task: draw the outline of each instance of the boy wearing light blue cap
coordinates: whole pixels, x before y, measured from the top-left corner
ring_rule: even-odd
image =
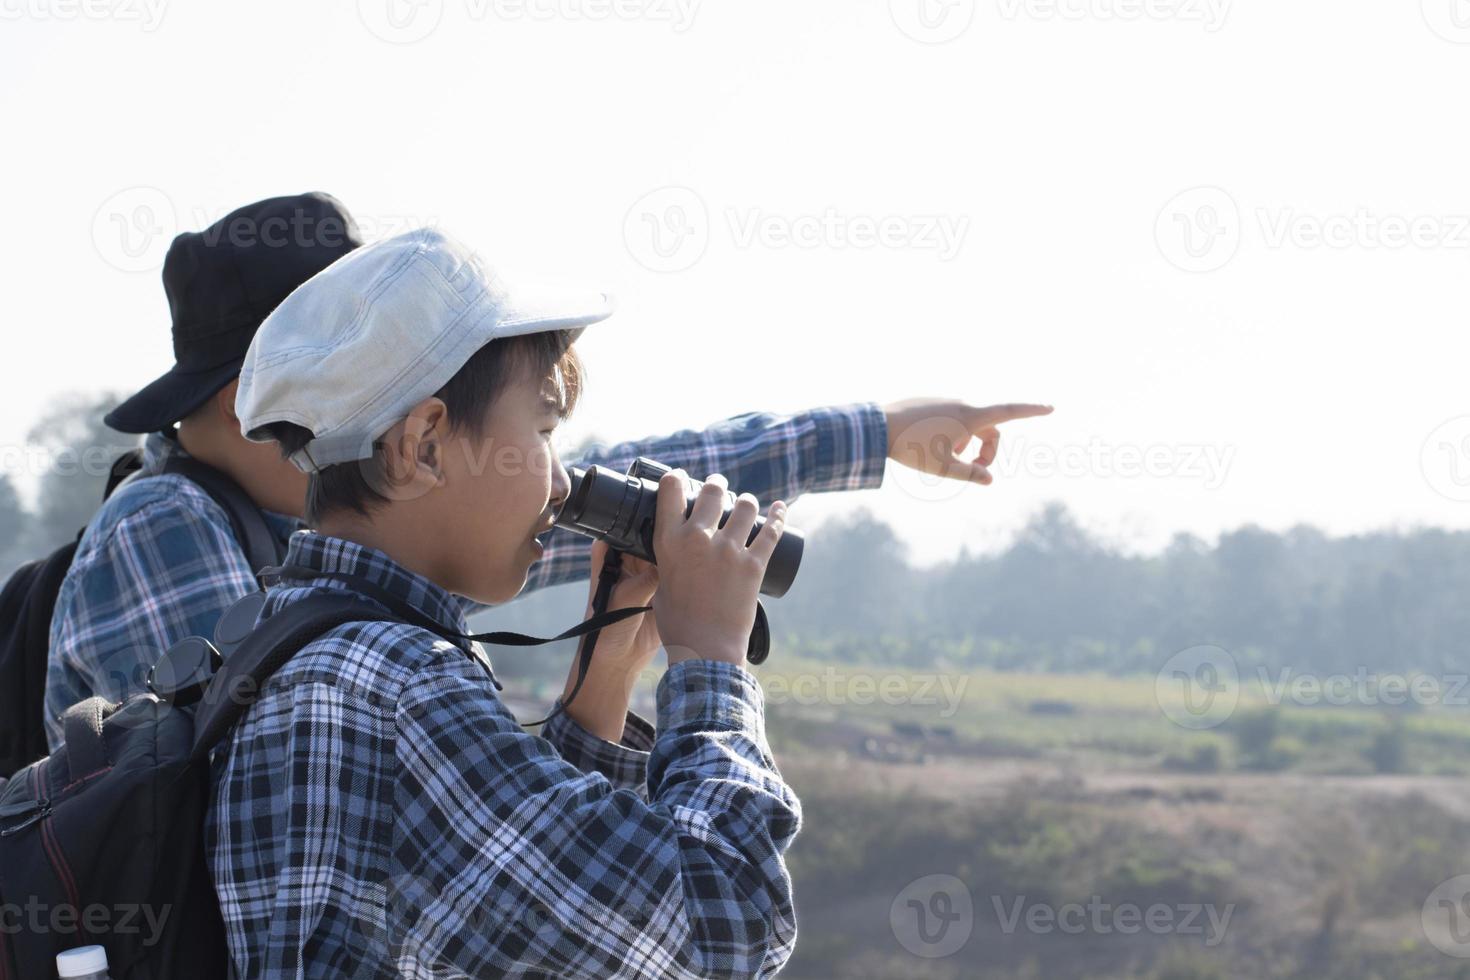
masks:
[[[469,649],[417,625],[350,623],[311,643],[275,674],[222,747],[206,841],[238,974],[356,975],[767,976],[788,960],[796,937],[791,885],[782,856],[800,827],[800,804],[770,757],[760,687],[743,665],[760,580],[783,525],[781,502],[747,548],[758,501],[743,493],[723,529],[718,527],[725,481],[712,478],[686,520],[682,472],[660,482],[656,543],[660,567],[630,560],[610,604],[654,609],[600,636],[586,683],[592,728],[625,718],[631,682],[663,644],[670,664],[657,689],[658,718],[647,751],[601,744],[567,709],[538,737],[525,733],[501,702]],[[277,440],[311,480],[309,515],[318,529],[294,534],[286,561],[307,576],[270,590],[264,617],[319,591],[371,583],[366,599],[387,595],[455,633],[467,633],[460,596],[491,604],[514,597],[539,553],[537,541],[571,488],[549,437],[579,396],[582,369],[570,343],[609,312],[605,296],[534,292],[510,283],[446,235],[425,230],[361,248],[302,285],[262,324],[242,368],[236,409],[247,436]]]

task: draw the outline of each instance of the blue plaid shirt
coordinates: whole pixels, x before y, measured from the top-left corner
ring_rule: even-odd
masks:
[[[640,794],[622,770],[604,771],[565,724],[539,737],[525,732],[502,703],[467,644],[452,643],[418,626],[359,621],[333,629],[302,649],[268,681],[216,756],[206,846],[235,970],[242,977],[364,978],[393,977],[767,977],[779,971],[793,949],[797,927],[784,855],[801,825],[800,803],[778,771],[764,734],[764,704],[757,680],[739,665],[704,659],[670,666],[657,685],[657,734],[650,745]],[[462,605],[448,593],[376,550],[304,530],[291,538],[287,563],[362,576],[454,631],[466,632]],[[263,618],[321,589],[350,588],[326,577],[271,588]]]
[[[45,702],[48,736],[53,751],[61,742],[61,712],[76,702],[98,694],[116,700],[142,691],[147,670],[170,645],[189,635],[210,635],[221,612],[258,586],[222,508],[185,477],[160,472],[169,453],[183,453],[177,443],[154,434],[145,440],[144,474],[119,489],[91,520],[60,590],[53,617]],[[881,484],[886,460],[887,426],[881,407],[871,402],[815,409],[797,414],[744,413],[701,430],[685,429],[664,437],[587,447],[578,463],[600,463],[623,471],[638,455],[646,455],[700,478],[720,471],[734,489],[752,492],[766,505],[777,499],[793,500],[803,493],[873,488]],[[531,571],[524,592],[588,576],[591,539],[557,527],[547,538],[547,551]],[[266,514],[283,541],[301,525],[295,518]]]

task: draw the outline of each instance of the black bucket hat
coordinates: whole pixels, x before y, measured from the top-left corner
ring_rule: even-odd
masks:
[[[203,231],[180,234],[172,242],[161,273],[171,312],[175,364],[172,369],[111,411],[104,420],[109,427],[124,433],[146,433],[164,430],[192,412],[238,375],[250,342],[263,319],[298,286],[362,243],[354,221],[338,200],[321,192],[263,200],[236,210]]]

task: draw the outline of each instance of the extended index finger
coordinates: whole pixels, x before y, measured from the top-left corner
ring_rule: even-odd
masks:
[[[1048,415],[1052,413],[1053,407],[1049,405],[1021,403],[1008,403],[980,408],[973,415],[971,419],[972,424],[993,425],[1010,421]]]

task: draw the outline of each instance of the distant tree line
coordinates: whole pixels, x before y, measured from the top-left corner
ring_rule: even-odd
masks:
[[[1009,547],[995,554],[969,555],[931,568],[913,568],[894,529],[867,513],[825,527],[810,539],[798,583],[772,614],[800,647],[835,658],[874,656],[914,663],[955,662],[1009,669],[1122,673],[1153,672],[1176,651],[1202,644],[1230,650],[1243,669],[1265,666],[1275,678],[1283,668],[1326,676],[1367,671],[1446,674],[1465,671],[1470,624],[1470,533],[1430,529],[1333,537],[1307,525],[1278,534],[1251,525],[1225,533],[1213,544],[1183,533],[1157,554],[1129,555],[1090,536],[1062,504],[1049,504],[1032,518]]]
[[[1153,674],[1176,652],[1199,645],[1223,646],[1250,679],[1264,671],[1273,683],[1300,677],[1424,672],[1443,678],[1470,670],[1465,648],[1470,632],[1470,533],[1434,529],[1333,538],[1307,525],[1277,534],[1251,525],[1223,534],[1214,545],[1183,533],[1156,554],[1130,555],[1090,535],[1061,503],[1041,507],[1006,549],[927,567],[914,567],[895,528],[865,510],[811,529],[798,579],[784,598],[764,601],[777,645],[816,659],[1054,672]],[[479,625],[552,636],[580,618],[588,595],[585,583],[530,594],[486,615]],[[524,670],[554,663],[549,679],[564,671],[565,658],[533,650],[495,654]]]

